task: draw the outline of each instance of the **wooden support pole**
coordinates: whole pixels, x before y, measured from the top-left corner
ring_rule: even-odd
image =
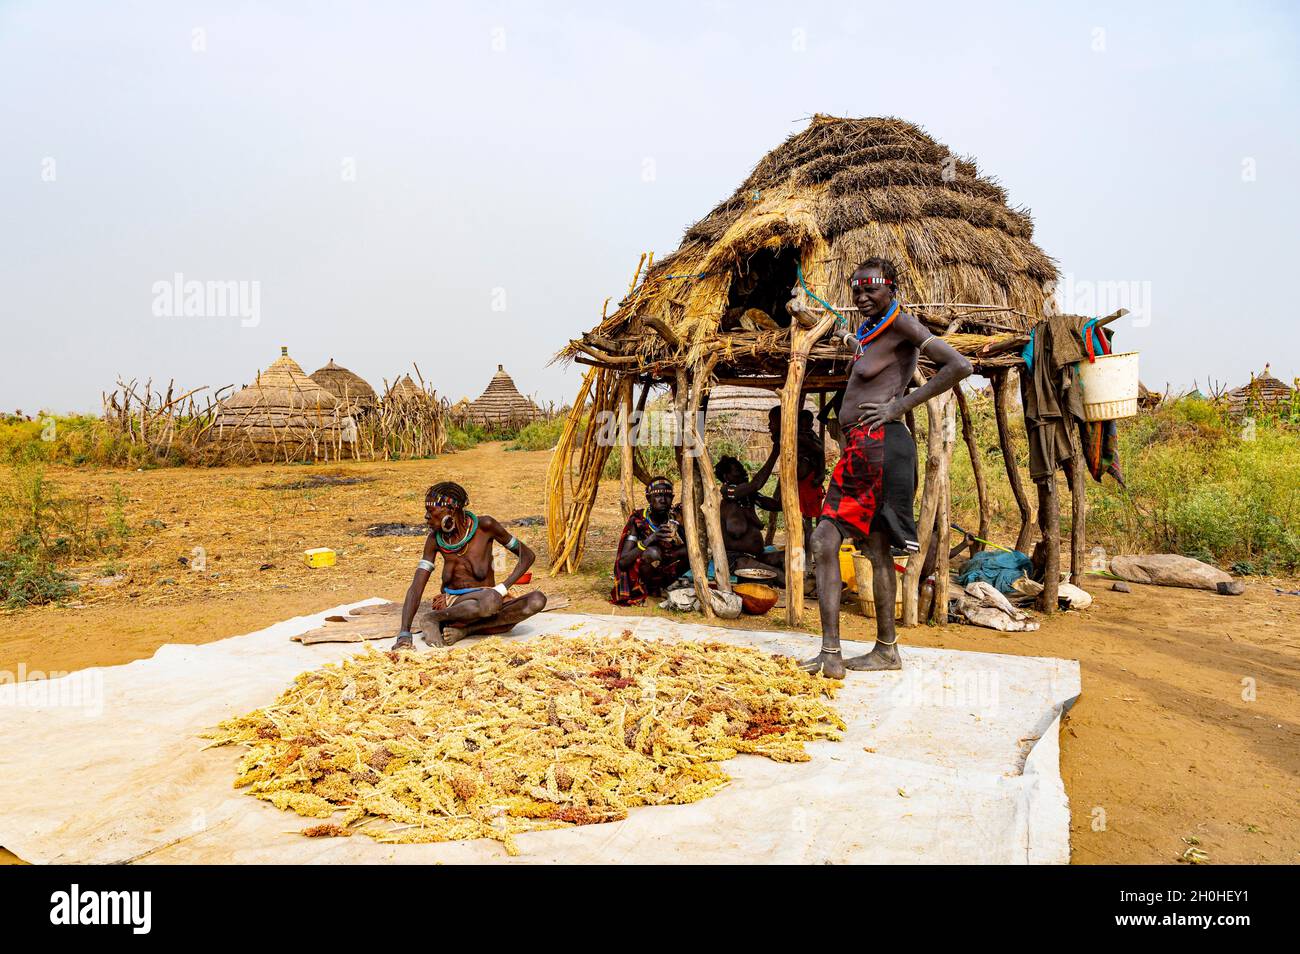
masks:
[[[918,523],[918,552],[910,558],[902,580],[902,626],[916,626],[919,621],[919,587],[924,558],[934,534],[940,489],[940,462],[943,456],[944,422],[947,405],[954,399],[949,391],[931,398],[926,404],[928,422],[927,435],[927,462],[922,494],[920,519]]]
[[[1060,573],[1060,521],[1059,498],[1056,473],[1054,471],[1049,477],[1037,482],[1039,501],[1039,525],[1042,542],[1045,548],[1044,588],[1039,596],[1038,609],[1047,616],[1056,611],[1058,602]]]
[[[705,442],[704,435],[698,432],[697,419],[694,414],[691,419],[694,446],[699,452],[696,462],[702,485],[701,504],[704,514],[709,551],[714,563],[715,581],[720,592],[731,593],[729,560],[726,551],[721,522],[721,490],[713,470],[713,463]],[[706,361],[695,368],[695,379],[692,391],[692,402],[697,405],[701,403],[700,396],[707,386],[714,361]]]
[[[959,400],[949,399],[943,408],[937,501],[936,506],[935,532],[938,541],[934,598],[932,606],[932,619],[938,626],[946,625],[950,585],[949,572],[949,529],[951,522],[951,463],[956,437],[956,411]],[[960,385],[955,390],[960,400]]]
[[[1009,481],[1021,515],[1021,525],[1017,538],[1015,549],[1026,554],[1032,537],[1033,513],[1021,477],[1017,463],[1016,452],[1010,428],[1009,417],[1013,394],[1009,371],[1003,370],[996,373],[993,381],[994,387],[995,411],[1000,445]]]
[[[973,477],[976,487],[979,515],[977,537],[988,540],[990,524],[990,503],[981,454],[974,430],[967,397],[959,384],[956,389],[957,405],[960,411],[963,435],[971,461]],[[984,544],[976,542],[971,549],[972,554],[984,549]]]
[[[1084,551],[1086,543],[1086,515],[1087,509],[1086,486],[1088,472],[1077,432],[1071,427],[1070,432],[1072,456],[1065,466],[1069,487],[1071,491],[1071,542],[1070,581],[1073,585],[1082,587],[1085,575],[1084,558]]]
[[[779,469],[782,498],[781,502],[786,526],[785,570],[786,576],[786,623],[792,626],[801,625],[804,609],[804,578],[806,559],[802,515],[798,495],[797,458],[798,438],[798,416],[802,401],[803,385],[809,352],[814,344],[829,330],[835,319],[833,314],[827,313],[810,329],[792,329],[791,350],[785,385],[780,391],[781,423]]]
[[[694,431],[693,418],[693,403],[698,404],[698,395],[692,400],[686,368],[682,367],[676,371],[676,403],[681,431],[681,438],[679,442],[679,462],[681,474],[681,505],[683,516],[683,528],[689,563],[692,571],[697,599],[706,618],[712,619],[716,617],[709,595],[707,575],[707,563],[701,550],[697,514],[697,504],[695,482],[695,459],[691,448],[687,443]]]
[[[622,418],[618,432],[621,454],[620,479],[620,501],[625,522],[636,508],[636,501],[634,497],[634,441],[632,413],[632,401],[633,377],[629,375],[621,378],[619,385],[619,400]]]

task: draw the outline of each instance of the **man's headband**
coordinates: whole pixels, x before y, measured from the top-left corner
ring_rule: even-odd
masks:
[[[854,278],[850,280],[851,287],[878,285],[884,285],[889,286],[895,284],[893,280],[882,278],[876,278],[866,277],[864,278]]]
[[[431,504],[436,507],[443,507],[460,508],[464,505],[456,498],[446,494],[437,494],[430,497]]]
[[[647,486],[646,491],[647,495],[659,489],[663,489],[672,492],[673,488],[672,482],[666,478],[658,478],[651,481]]]

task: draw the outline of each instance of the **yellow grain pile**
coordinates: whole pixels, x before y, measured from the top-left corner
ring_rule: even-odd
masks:
[[[302,830],[305,835],[347,835],[359,830],[384,843],[414,843],[487,837],[501,840],[512,855],[519,832],[624,819],[634,806],[689,803],[710,796],[730,780],[719,764],[739,753],[755,753],[780,761],[807,761],[804,741],[837,738],[844,725],[827,701],[835,685],[800,672],[791,659],[724,644],[644,641],[625,632],[621,637],[548,637],[526,642],[491,640],[441,653],[367,653],[301,676],[273,705],[226,722],[208,736],[217,745],[246,745],[235,786],[300,815],[324,819],[342,810],[342,818]]]

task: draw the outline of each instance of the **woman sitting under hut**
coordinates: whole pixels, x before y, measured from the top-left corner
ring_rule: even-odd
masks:
[[[779,444],[775,444],[768,458],[751,481],[743,463],[731,455],[721,456],[714,469],[721,486],[721,527],[729,565],[732,571],[758,568],[781,572],[784,568],[783,552],[765,550],[763,524],[757,513],[757,506],[774,513],[781,508],[777,500],[759,493],[767,481],[779,457]]]
[[[431,612],[420,615],[424,639],[430,646],[448,646],[465,636],[501,634],[544,609],[547,597],[537,590],[516,598],[508,598],[508,591],[533,564],[535,553],[488,514],[478,515],[467,509],[468,495],[464,488],[453,482],[441,482],[429,488],[425,498],[426,523],[432,528],[403,605],[400,631],[392,650],[414,648],[411,627],[438,554],[443,556],[442,592],[431,601]],[[496,541],[518,556],[517,564],[502,584],[494,581],[492,546]]]
[[[658,596],[688,568],[688,558],[684,540],[679,530],[681,519],[680,505],[673,505],[674,487],[670,480],[663,476],[652,479],[646,488],[647,507],[633,512],[623,530],[616,555],[614,569],[615,585],[611,594],[611,602],[621,606],[640,605],[648,595]]]

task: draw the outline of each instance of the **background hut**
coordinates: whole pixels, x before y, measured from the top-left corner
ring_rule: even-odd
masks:
[[[500,428],[526,424],[545,416],[535,404],[520,393],[501,364],[497,369],[485,391],[469,405],[469,417],[474,423],[487,428]]]
[[[359,418],[375,410],[378,404],[378,398],[373,388],[357,374],[339,365],[331,358],[327,364],[312,374],[311,379],[335,397],[351,416]]]
[[[1253,375],[1250,383],[1229,391],[1226,396],[1229,415],[1240,417],[1258,414],[1276,413],[1291,406],[1293,393],[1293,389],[1270,374],[1270,365],[1266,364],[1263,372],[1258,376]]]
[[[706,421],[706,437],[724,437],[744,445],[750,462],[764,461],[772,447],[768,422],[770,409],[779,406],[779,397],[770,389],[732,385],[715,385],[709,390]],[[810,397],[803,406],[816,413],[819,409]]]
[[[805,393],[833,390],[845,381],[849,353],[830,332],[859,324],[846,284],[857,264],[874,255],[889,258],[899,266],[899,296],[905,307],[973,361],[977,372],[993,379],[1000,441],[1023,521],[1017,549],[1025,550],[1032,534],[1032,511],[1016,470],[1008,419],[1015,406],[1008,371],[1018,365],[1027,330],[1043,319],[1058,274],[1054,262],[1032,242],[1033,225],[1027,210],[1009,206],[1004,188],[911,123],[893,118],[842,119],[818,114],[808,126],[764,157],[735,192],[687,231],[679,249],[657,263],[643,255],[628,293],[616,311],[558,355],[590,367],[551,465],[550,547],[554,567],[577,568],[601,469],[610,449],[580,425],[585,415],[632,414],[636,382],[645,390],[668,384],[688,430],[720,385],[762,387],[778,392],[783,417],[781,467],[787,543],[787,621],[802,620],[803,576],[796,572],[804,546],[794,475],[797,412]],[[981,466],[960,389],[928,402],[927,470],[918,525],[923,553],[935,533],[946,541],[949,522],[948,468],[959,405],[974,466]],[[708,448],[702,455],[680,454],[688,549],[702,607],[709,608],[697,527],[702,518],[718,568],[719,588],[728,588]],[[1055,609],[1059,553],[1059,512],[1054,479],[1039,481],[1039,529],[1048,544],[1042,607]],[[1082,456],[1069,471],[1074,507],[1072,574],[1082,581]],[[913,560],[904,581],[904,621],[914,624],[921,561]],[[622,440],[623,500],[631,500],[636,463],[633,440]],[[938,546],[936,606],[946,607],[948,546]],[[578,474],[570,480],[565,472],[576,454]],[[919,377],[934,370],[922,355]],[[981,492],[981,524],[987,512],[987,497]]]
[[[407,373],[397,380],[385,393],[385,401],[398,403],[407,401],[424,402],[432,399],[429,393],[414,382],[409,373]]]
[[[258,459],[293,461],[341,458],[344,447],[355,441],[355,424],[332,394],[310,378],[282,347],[280,357],[256,378],[254,382],[222,401],[218,407],[211,432],[214,440],[244,443]]]

